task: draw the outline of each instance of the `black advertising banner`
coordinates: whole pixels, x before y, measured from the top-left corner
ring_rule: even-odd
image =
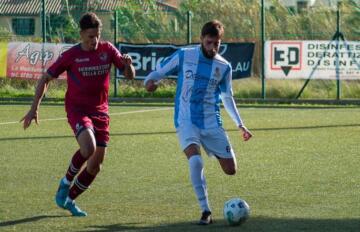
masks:
[[[134,67],[136,71],[136,79],[144,79],[151,71],[155,70],[157,64],[161,62],[165,58],[169,56],[173,53],[178,49],[182,47],[198,46],[194,44],[190,45],[177,46],[168,44],[134,44],[120,43],[117,45],[119,50],[122,54],[127,53],[132,57]],[[233,79],[237,79],[251,77],[252,61],[254,50],[254,43],[222,43],[219,52],[220,56],[221,55],[227,60],[231,63],[233,71]],[[121,73],[117,70],[117,77],[120,78],[122,77]],[[176,76],[171,76],[171,78],[176,78]]]

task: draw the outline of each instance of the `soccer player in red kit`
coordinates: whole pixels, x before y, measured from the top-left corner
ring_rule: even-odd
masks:
[[[38,111],[41,100],[48,87],[49,82],[57,77],[63,72],[67,71],[67,89],[65,99],[65,108],[67,115],[68,121],[75,135],[80,148],[73,156],[65,176],[61,180],[55,199],[57,205],[62,208],[70,211],[73,216],[87,216],[86,212],[82,210],[76,205],[74,200],[83,192],[88,189],[98,173],[106,152],[106,148],[109,140],[108,94],[110,79],[110,71],[112,62],[119,69],[123,71],[124,76],[129,79],[133,79],[135,75],[135,70],[132,64],[132,60],[130,56],[126,54],[121,54],[110,42],[100,41],[100,37],[102,24],[99,18],[93,13],[85,13],[80,20],[80,29],[81,42],[63,53],[53,65],[48,69],[46,74],[39,81],[35,92],[35,96],[30,111],[22,118],[24,130],[29,127],[33,119],[38,123]],[[87,160],[86,167],[82,169],[81,168]]]

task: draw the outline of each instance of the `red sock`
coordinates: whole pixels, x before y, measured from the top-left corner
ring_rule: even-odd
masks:
[[[90,185],[93,181],[95,179],[96,175],[94,176],[89,173],[88,173],[86,169],[84,169],[78,176],[75,181],[73,185],[70,189],[69,194],[69,198],[73,200],[76,198],[87,189],[88,189]]]
[[[72,182],[74,178],[80,170],[82,166],[86,161],[87,159],[82,156],[80,152],[80,150],[78,150],[73,156],[70,164],[66,174],[66,179],[71,182]]]

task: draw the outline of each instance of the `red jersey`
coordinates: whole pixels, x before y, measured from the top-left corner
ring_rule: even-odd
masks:
[[[95,51],[85,51],[82,49],[80,44],[78,44],[61,54],[61,55],[57,60],[47,71],[49,75],[56,78],[65,71],[67,71],[67,82],[68,86],[65,98],[65,107],[67,112],[72,111],[81,111],[88,114],[100,112],[107,113],[108,111],[108,94],[110,82],[110,71],[112,62],[119,69],[123,70],[124,66],[122,62],[123,58],[120,52],[110,43],[105,41],[103,42],[99,42],[98,47]]]

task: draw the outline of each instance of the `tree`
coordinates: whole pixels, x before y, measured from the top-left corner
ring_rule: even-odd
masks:
[[[179,32],[177,23],[179,16],[176,12],[167,12],[159,8],[156,0],[138,0],[136,1],[126,1],[124,5],[118,8],[118,22],[121,40],[129,42],[146,43],[160,42],[175,43],[180,41],[184,41],[186,37],[181,35],[185,32]]]
[[[359,40],[360,36],[360,29],[359,25],[360,19],[360,6],[353,0],[348,0],[345,5],[342,9],[344,13],[345,16],[344,25],[346,28],[349,28],[349,32],[345,35],[347,39],[350,39]]]

